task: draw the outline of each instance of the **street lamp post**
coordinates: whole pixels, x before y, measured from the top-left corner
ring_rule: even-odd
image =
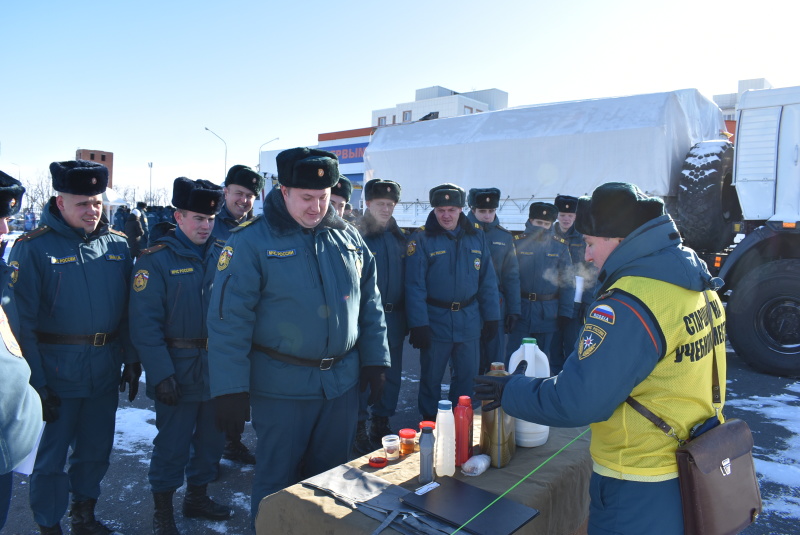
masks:
[[[207,127],[204,128],[222,141],[225,147],[225,155],[224,162],[223,179],[226,175],[227,171],[227,144],[223,138],[222,138],[214,132]]]
[[[152,172],[153,162],[148,162],[149,172],[150,177],[149,188],[149,200],[148,205],[149,205],[153,204],[152,185]]]
[[[279,140],[279,137],[276,137],[262,144],[259,148],[258,161],[257,168],[260,173],[260,158],[261,150],[265,145],[277,140]]]

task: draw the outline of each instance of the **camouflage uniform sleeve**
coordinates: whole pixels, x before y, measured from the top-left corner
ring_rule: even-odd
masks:
[[[652,371],[665,350],[659,330],[646,309],[632,298],[615,296],[614,300],[602,300],[594,302],[590,310],[603,306],[602,314],[589,314],[579,337],[578,348],[567,358],[563,370],[557,376],[545,379],[541,378],[515,377],[510,380],[503,393],[502,406],[508,414],[531,422],[558,427],[575,427],[606,420],[620,404],[624,402],[635,386],[645,379]]]

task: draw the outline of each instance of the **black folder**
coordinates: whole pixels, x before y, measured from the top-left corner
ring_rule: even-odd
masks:
[[[409,493],[401,498],[402,502],[413,508],[427,513],[438,519],[459,527],[483,510],[476,518],[465,525],[462,531],[476,535],[510,535],[538,515],[539,511],[506,498],[501,498],[483,512],[485,507],[493,502],[499,496],[450,477],[443,477],[435,479],[439,486],[423,494]]]

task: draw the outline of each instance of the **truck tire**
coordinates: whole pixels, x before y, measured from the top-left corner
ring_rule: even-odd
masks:
[[[756,370],[774,375],[794,377],[800,376],[800,259],[785,259],[762,264],[742,278],[733,289],[726,309],[728,337],[736,353],[748,364]]]
[[[713,252],[720,251],[732,243],[735,234],[732,223],[741,218],[741,211],[732,182],[733,156],[734,152],[733,145],[725,140],[698,142],[688,152],[682,167],[677,197],[677,223],[687,245],[695,250]]]

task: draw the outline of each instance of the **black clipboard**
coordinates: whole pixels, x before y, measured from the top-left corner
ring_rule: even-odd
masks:
[[[436,478],[438,486],[422,494],[412,492],[402,497],[401,501],[411,507],[429,514],[438,519],[459,527],[495,500],[499,496],[451,477]],[[465,526],[462,531],[477,535],[510,535],[534,518],[539,515],[539,511],[506,498],[500,498],[498,501]]]

